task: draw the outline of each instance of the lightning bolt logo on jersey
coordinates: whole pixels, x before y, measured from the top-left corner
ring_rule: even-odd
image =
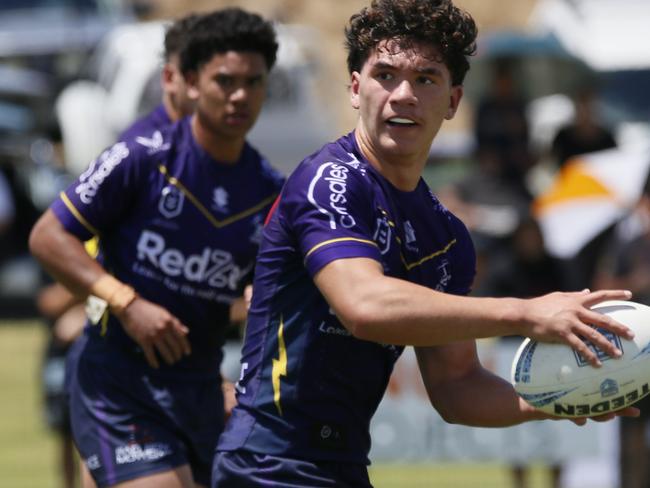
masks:
[[[362,257],[379,261],[385,274],[449,293],[468,294],[475,270],[475,255],[467,229],[440,204],[422,180],[413,192],[401,192],[389,184],[361,155],[354,138],[351,134],[325,147],[302,163],[287,181],[280,199],[265,227],[255,272],[253,301],[250,308],[243,350],[239,402],[220,441],[219,450],[243,450],[303,459],[366,463],[370,444],[368,424],[383,395],[394,364],[402,352],[403,347],[360,340],[350,334],[337,318],[314,284],[313,276],[333,260]]]
[[[258,247],[260,225],[280,190],[283,180],[253,148],[246,144],[238,164],[225,166],[214,161],[193,139],[188,118],[151,134],[120,142],[105,151],[91,166],[51,207],[66,229],[84,240],[94,234],[102,234],[101,244],[105,267],[122,281],[130,284],[146,299],[161,304],[190,328],[189,336],[193,352],[173,368],[213,375],[222,357],[220,348],[232,300],[240,295],[245,281],[252,271]],[[92,329],[93,340],[107,345],[106,354],[114,347],[127,350],[136,346],[111,315],[105,327]],[[212,207],[217,196],[220,206],[217,213]]]

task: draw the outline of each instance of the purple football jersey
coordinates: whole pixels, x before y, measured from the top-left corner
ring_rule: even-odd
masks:
[[[99,234],[103,266],[120,280],[133,286],[141,296],[166,308],[187,326],[193,353],[171,367],[162,364],[159,374],[219,374],[223,333],[229,319],[229,304],[239,295],[254,266],[265,216],[280,191],[283,179],[254,148],[246,144],[237,164],[223,164],[212,159],[195,141],[191,133],[190,119],[185,119],[150,135],[119,142],[103,152],[50,207],[67,230],[83,240]],[[142,353],[115,318],[109,314],[107,321],[87,328],[89,347],[96,349],[96,355],[111,357],[113,348]]]
[[[134,139],[137,136],[141,136],[150,137],[156,130],[160,130],[172,124],[172,122],[163,104],[161,103],[149,113],[138,119],[120,134],[117,140],[120,141],[126,141]]]
[[[253,302],[251,306],[242,355],[242,369],[237,406],[220,441],[219,451],[240,450],[314,460],[366,463],[370,447],[369,428],[370,421],[384,393],[395,362],[404,347],[361,340],[352,336],[337,318],[313,282],[314,275],[327,264],[338,259],[362,257],[379,261],[385,274],[447,293],[468,294],[475,274],[475,253],[468,231],[436,198],[423,180],[410,193],[398,190],[375,170],[362,155],[352,134],[348,134],[304,160],[289,178],[265,228],[255,273]]]

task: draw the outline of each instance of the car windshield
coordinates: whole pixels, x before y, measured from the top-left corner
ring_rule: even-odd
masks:
[[[67,7],[79,10],[97,10],[97,0],[2,0],[0,3],[0,10],[11,10],[56,7],[56,8]]]

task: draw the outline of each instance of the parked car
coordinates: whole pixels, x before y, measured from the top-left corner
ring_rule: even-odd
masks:
[[[133,3],[125,0],[1,0],[0,5],[0,60],[20,60],[21,64],[40,69],[63,78],[76,71],[84,59],[108,30],[114,26],[134,19]]]

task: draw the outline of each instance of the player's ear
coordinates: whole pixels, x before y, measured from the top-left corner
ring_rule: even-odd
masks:
[[[349,89],[350,95],[350,101],[353,108],[358,109],[360,108],[359,99],[359,91],[360,87],[359,85],[360,75],[357,71],[353,71],[351,75],[351,81]]]
[[[450,102],[447,113],[445,116],[445,119],[450,120],[454,117],[459,105],[463,95],[463,89],[462,85],[453,85],[451,88],[450,98]]]
[[[198,71],[189,71],[184,74],[185,81],[187,86],[187,94],[190,100],[196,101],[199,96],[198,81]]]

